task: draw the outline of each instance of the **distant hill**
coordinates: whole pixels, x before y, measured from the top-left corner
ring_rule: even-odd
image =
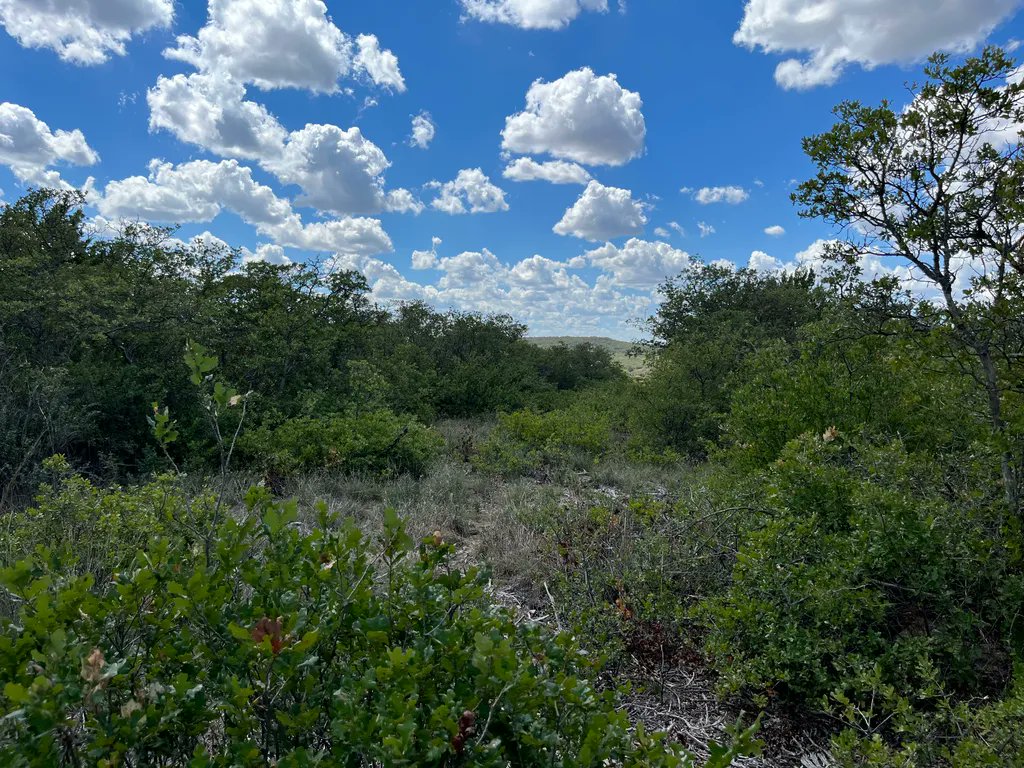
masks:
[[[567,336],[551,336],[549,337],[530,337],[525,340],[543,348],[549,348],[562,344],[573,346],[587,343],[608,350],[616,361],[632,376],[640,376],[646,368],[642,357],[630,356],[629,352],[635,348],[635,343],[604,337]]]

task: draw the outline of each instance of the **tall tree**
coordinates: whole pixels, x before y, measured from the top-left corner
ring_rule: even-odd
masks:
[[[910,87],[910,104],[899,110],[886,101],[875,107],[847,101],[834,110],[839,120],[829,132],[804,139],[804,149],[817,168],[817,176],[801,185],[793,197],[805,217],[821,218],[840,226],[845,236],[844,247],[832,253],[853,263],[863,256],[895,257],[935,290],[938,308],[922,303],[919,315],[947,328],[958,345],[974,359],[972,373],[986,392],[988,419],[1001,454],[1003,484],[1010,507],[1020,513],[1024,444],[1011,424],[1013,401],[1023,392],[1019,354],[1024,276],[1024,72],[999,48],[991,48],[955,67],[947,55],[934,55],[925,70],[928,80],[924,85]]]

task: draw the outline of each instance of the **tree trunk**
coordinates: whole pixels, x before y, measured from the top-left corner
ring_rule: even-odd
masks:
[[[997,369],[988,349],[983,347],[976,352],[984,373],[991,425],[999,442],[1005,443],[1007,436],[1007,426],[1002,413],[1002,396]],[[1007,500],[1012,512],[1019,515],[1021,511],[1019,481],[1014,454],[1007,445],[1001,449],[1001,474]]]
[[[978,339],[964,317],[953,296],[952,285],[942,284],[943,295],[955,329],[961,339],[975,355],[979,362],[983,373],[991,428],[1000,446],[1001,475],[1006,499],[1012,513],[1021,516],[1019,477],[1016,459],[1012,450],[1007,444],[1007,425],[1003,415],[1002,402],[1002,391],[998,371],[987,342]]]

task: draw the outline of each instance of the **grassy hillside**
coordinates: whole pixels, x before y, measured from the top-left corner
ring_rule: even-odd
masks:
[[[632,376],[641,375],[645,369],[643,358],[629,354],[637,347],[634,343],[605,337],[575,336],[551,336],[547,337],[531,337],[526,340],[544,349],[563,344],[570,346],[588,343],[601,348],[608,350],[616,361]]]

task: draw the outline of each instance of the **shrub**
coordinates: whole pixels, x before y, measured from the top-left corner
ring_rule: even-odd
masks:
[[[41,486],[33,507],[20,511],[11,511],[0,534],[6,562],[13,562],[31,554],[37,546],[44,545],[67,571],[76,575],[89,574],[101,584],[114,573],[129,566],[139,551],[147,548],[153,538],[167,535],[171,530],[193,542],[204,534],[216,503],[211,493],[190,499],[183,495],[170,475],[139,487],[102,489],[85,478],[70,473],[70,468],[63,456],[56,456],[44,462],[44,469],[54,476],[54,481]]]
[[[914,711],[904,698],[891,689],[880,691],[889,709],[896,712],[895,726],[905,737],[897,744],[864,726],[864,713],[855,711],[848,713],[850,721],[862,727],[848,729],[834,741],[834,754],[842,768],[903,768],[907,766],[953,765],[957,768],[977,768],[1024,765],[1024,670],[1018,669],[1013,686],[1002,700],[992,701],[988,698],[955,703],[937,692],[932,706],[928,712]]]
[[[794,340],[800,327],[819,318],[827,297],[811,273],[802,271],[792,275],[765,273],[693,261],[678,277],[667,280],[659,289],[665,300],[646,324],[653,337],[649,370],[639,388],[629,424],[636,447],[657,453],[667,449],[688,457],[703,458],[709,447],[719,442],[723,414],[728,409],[731,379],[749,355],[774,340]]]
[[[298,522],[295,504],[275,504],[263,489],[251,490],[247,518],[222,524],[209,560],[174,533],[154,540],[131,566],[104,582],[66,570],[58,552],[43,550],[0,571],[1,584],[18,600],[17,617],[3,621],[0,646],[3,704],[0,713],[0,763],[6,766],[97,765],[287,766],[334,765],[627,765],[676,766],[690,763],[681,751],[639,728],[634,732],[611,692],[601,693],[587,680],[593,666],[566,636],[554,636],[487,603],[482,574],[452,568],[452,548],[433,536],[415,549],[397,515],[389,513],[378,545],[348,522],[338,526],[322,506],[312,532]],[[719,749],[711,765],[727,766],[736,751]]]
[[[998,493],[997,478],[979,473],[965,460],[957,463],[908,452],[898,443],[875,444],[845,437],[831,430],[822,437],[805,437],[790,444],[770,471],[764,491],[767,510],[762,523],[746,535],[739,552],[729,593],[705,603],[702,612],[710,630],[709,645],[728,688],[758,691],[813,708],[871,713],[872,727],[891,718],[879,691],[887,686],[900,694],[910,707],[931,708],[937,691],[958,697],[1001,692],[1009,673],[1011,655],[1024,649],[1019,632],[1012,634],[1024,587],[1016,529],[999,500],[973,491],[987,485]]]
[[[402,418],[386,409],[363,414],[290,419],[273,428],[262,427],[243,435],[239,441],[239,451],[250,463],[261,464],[283,474],[320,469],[329,469],[344,472],[379,474],[394,472],[421,473],[429,462],[440,453],[444,443],[438,433],[414,420]]]
[[[732,380],[730,405],[725,420],[725,435],[731,456],[760,468],[778,457],[788,442],[810,431],[820,432],[832,425],[845,433],[865,433],[901,439],[910,451],[925,450],[940,452],[962,449],[984,433],[972,410],[981,410],[962,407],[976,397],[964,380],[952,375],[922,375],[922,370],[941,368],[941,364],[899,338],[880,335],[857,335],[846,323],[832,322],[804,327],[800,343],[773,342],[747,358]]]
[[[499,415],[498,424],[481,446],[477,460],[478,465],[488,470],[511,474],[520,473],[558,465],[584,466],[591,464],[611,448],[612,430],[608,414],[584,408],[573,408],[541,413],[525,410]]]

